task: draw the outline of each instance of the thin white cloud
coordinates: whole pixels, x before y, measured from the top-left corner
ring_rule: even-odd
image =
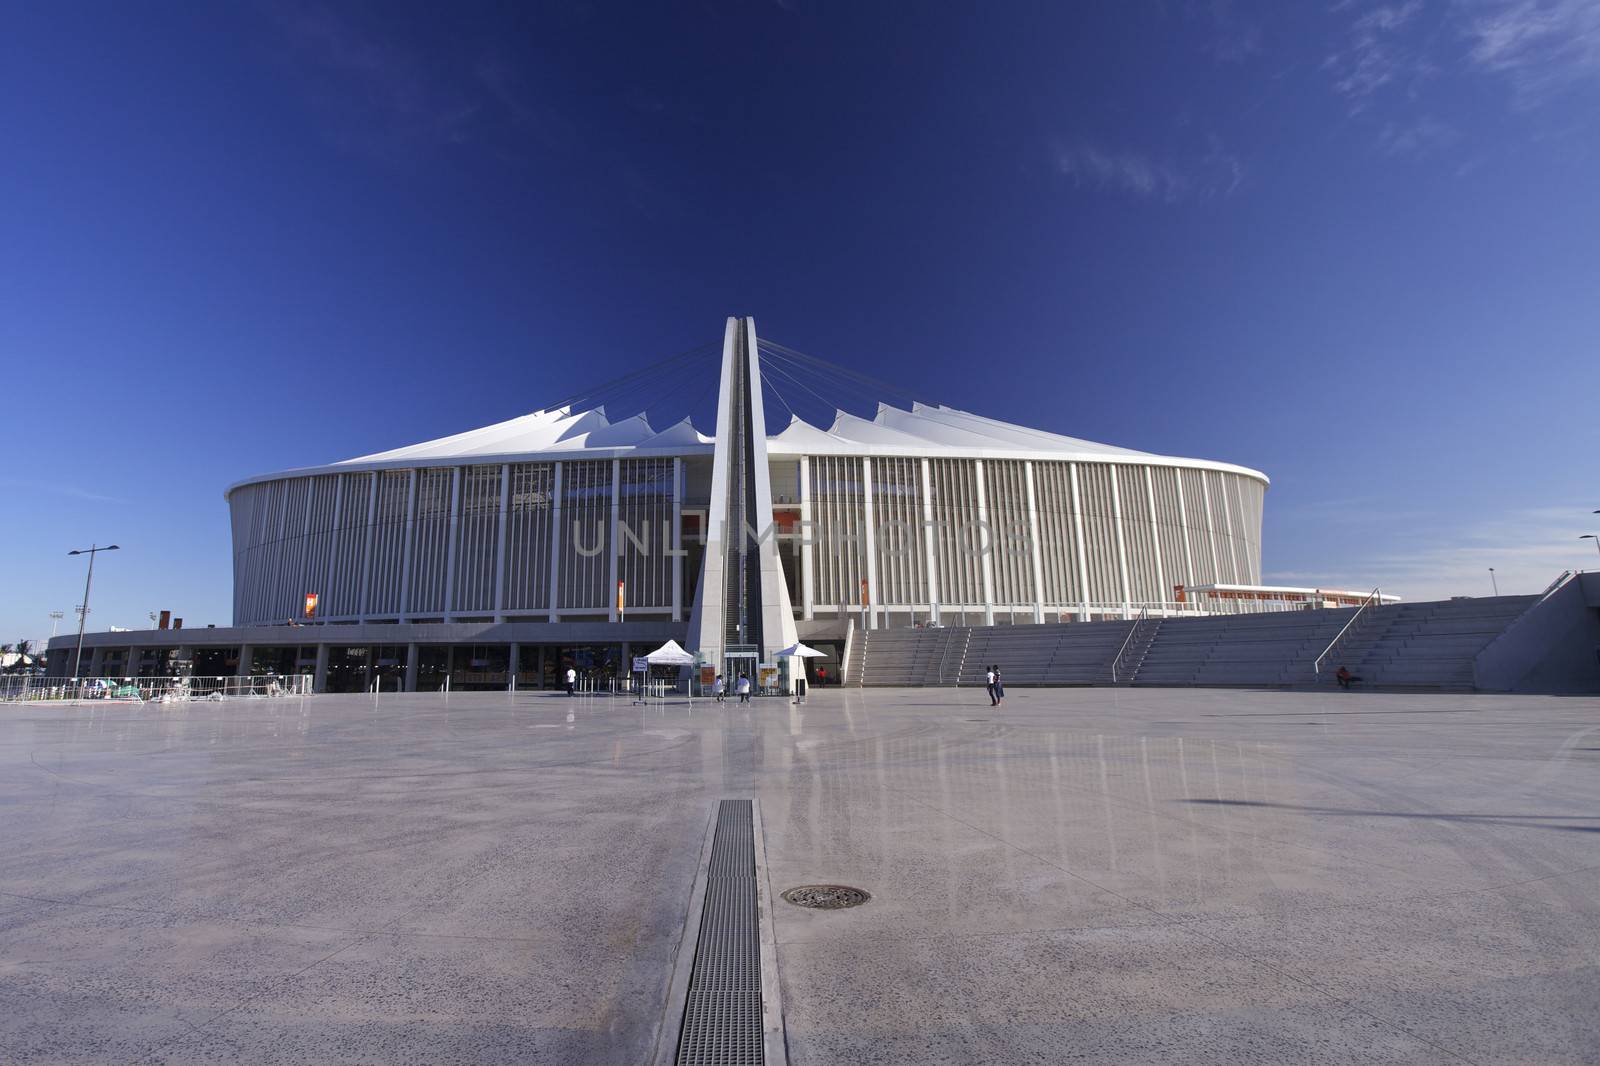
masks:
[[[1468,16],[1464,34],[1469,44],[1468,58],[1479,70],[1508,78],[1518,106],[1533,107],[1581,82],[1600,79],[1600,4],[1592,0],[1471,0],[1460,7]]]
[[[125,503],[129,501],[119,497],[101,494],[75,486],[48,482],[39,482],[8,479],[0,479],[0,489],[19,490],[30,492],[42,492],[80,500],[95,502]]]
[[[1298,570],[1271,571],[1266,577],[1274,581],[1321,584],[1328,587],[1370,588],[1377,586],[1411,600],[1445,599],[1456,595],[1489,595],[1497,583],[1501,594],[1535,593],[1542,590],[1565,569],[1600,569],[1600,558],[1593,541],[1578,539],[1584,532],[1600,532],[1584,527],[1582,507],[1524,509],[1459,528],[1450,526],[1426,527],[1391,547],[1364,557],[1349,558],[1321,573]],[[1488,568],[1495,568],[1493,581]]]
[[[1455,144],[1460,135],[1455,128],[1428,115],[1423,115],[1407,122],[1386,122],[1378,136],[1379,149],[1389,155],[1423,157]]]
[[[1262,52],[1263,29],[1259,23],[1241,13],[1232,0],[1212,0],[1209,11],[1215,33],[1206,49],[1220,62],[1241,62]]]
[[[1353,116],[1373,108],[1378,97],[1402,90],[1413,99],[1421,94],[1421,84],[1444,69],[1460,74],[1496,77],[1508,83],[1516,107],[1531,109],[1579,85],[1600,81],[1600,3],[1595,0],[1436,0],[1387,0],[1378,4],[1341,0],[1331,10],[1348,21],[1344,43],[1323,60],[1334,90],[1345,99]]]
[[[1329,54],[1322,66],[1334,77],[1333,88],[1347,100],[1352,115],[1367,110],[1377,92],[1394,83],[1411,80],[1427,73],[1430,68],[1403,39],[1402,31],[1412,23],[1422,11],[1422,0],[1406,0],[1397,4],[1379,6],[1365,11],[1353,21],[1346,47]]]
[[[1054,163],[1059,173],[1070,179],[1078,186],[1120,192],[1138,197],[1174,203],[1188,198],[1230,194],[1243,178],[1243,165],[1237,157],[1225,151],[1219,139],[1212,136],[1206,154],[1183,166],[1131,151],[1111,149],[1085,142],[1070,144],[1057,141],[1053,145]]]

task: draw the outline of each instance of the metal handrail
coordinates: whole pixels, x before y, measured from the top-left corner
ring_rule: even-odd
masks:
[[[957,630],[952,627],[946,630],[943,642],[939,652],[939,659],[937,679],[937,684],[942,685],[945,679],[945,666],[949,659],[950,653],[954,643]]]
[[[1147,619],[1148,611],[1141,611],[1139,618],[1135,620],[1111,664],[1112,684],[1118,683],[1118,666],[1127,648],[1138,631],[1141,624]]]
[[[961,659],[957,662],[952,680],[955,686],[959,687],[966,656],[970,648],[972,629],[964,626],[950,628],[950,635],[945,654],[941,659],[939,678],[939,684],[943,684],[946,678],[945,669],[945,664],[950,658],[949,653],[953,648],[959,632],[963,643]]]
[[[1541,602],[1552,594],[1566,583],[1580,571],[1568,570],[1563,571],[1551,584],[1547,586],[1536,603]]]
[[[1577,577],[1580,571],[1570,570],[1564,571],[1530,604],[1507,624],[1505,628],[1478,653],[1480,656],[1516,629],[1541,605],[1569,582]]]
[[[1320,677],[1320,669],[1324,659],[1328,656],[1362,615],[1368,607],[1379,601],[1380,589],[1375,587],[1371,594],[1366,598],[1319,656],[1314,660],[1313,667],[1314,677]]]

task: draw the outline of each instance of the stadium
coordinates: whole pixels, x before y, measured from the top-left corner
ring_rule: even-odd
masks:
[[[723,339],[508,421],[341,462],[250,477],[226,489],[233,531],[233,627],[144,633],[116,644],[95,634],[92,674],[140,677],[177,656],[207,674],[316,673],[318,690],[530,687],[552,686],[570,665],[591,679],[625,675],[632,657],[673,638],[710,666],[752,670],[798,639],[825,653],[808,665],[813,678],[837,678],[853,632],[950,625],[998,626],[1211,614],[1358,603],[1355,593],[1261,586],[1261,532],[1267,475],[1232,463],[1152,454],[1031,429],[949,406],[757,336],[753,319],[729,318]],[[673,415],[716,390],[711,425]]]

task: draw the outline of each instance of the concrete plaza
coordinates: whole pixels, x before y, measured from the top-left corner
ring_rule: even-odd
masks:
[[[631,705],[624,699],[534,694],[411,695],[151,706],[0,707],[0,1061],[7,1063],[649,1063],[715,799],[758,797],[771,887],[835,881],[869,890],[873,901],[854,910],[814,912],[773,904],[789,1057],[793,1063],[1600,1063],[1600,700],[1205,690],[1013,690],[999,713],[979,691],[943,689],[814,692],[809,703]]]

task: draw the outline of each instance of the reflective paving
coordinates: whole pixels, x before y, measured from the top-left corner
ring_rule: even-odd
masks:
[[[854,910],[812,911],[774,904],[790,1060],[796,1063],[1600,1063],[1600,700],[1163,690],[1014,690],[998,712],[980,692],[924,690],[813,693],[809,704],[631,706],[627,700],[538,694],[357,697],[159,707],[0,708],[0,1063],[645,1063],[651,1058],[711,808],[725,795],[760,799],[772,888],[836,882],[869,890],[873,901]]]

